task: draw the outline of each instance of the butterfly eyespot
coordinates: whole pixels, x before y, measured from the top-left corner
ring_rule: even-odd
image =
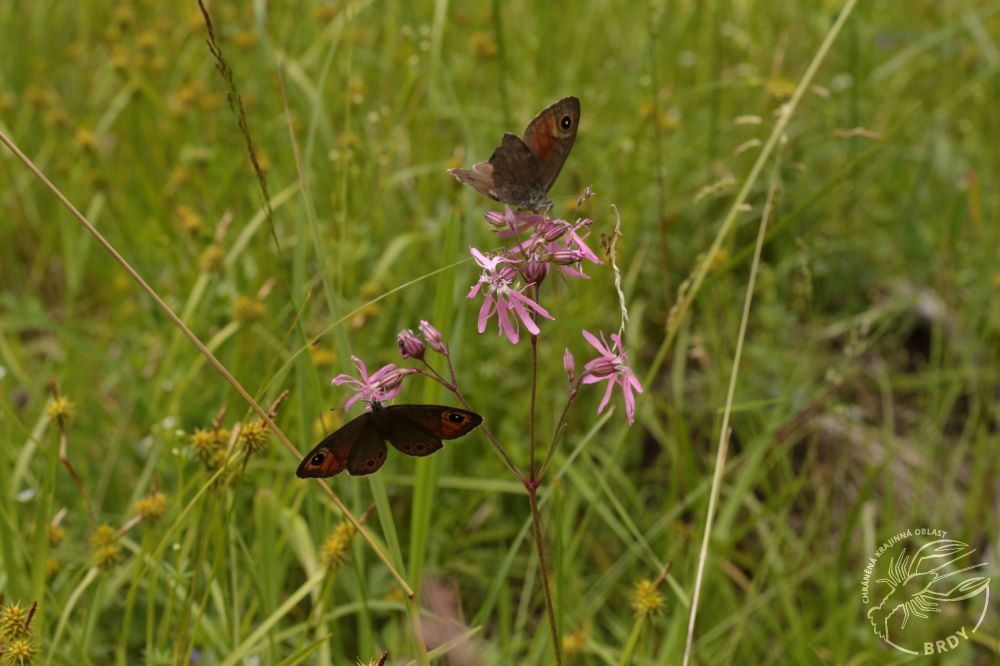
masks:
[[[310,459],[310,464],[314,466],[318,466],[322,464],[325,459],[325,454],[319,453],[315,455]]]
[[[569,130],[572,125],[572,118],[568,115],[564,115],[560,122],[560,127],[564,130]]]
[[[375,461],[370,459],[370,460],[367,461],[367,467],[371,468],[372,467],[375,465]]]
[[[447,414],[447,419],[452,423],[458,424],[464,422],[466,417],[464,415],[454,412]]]

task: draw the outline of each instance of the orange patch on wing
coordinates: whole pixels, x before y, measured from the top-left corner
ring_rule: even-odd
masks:
[[[555,142],[556,132],[556,124],[557,120],[554,116],[550,116],[534,128],[530,135],[526,137],[526,142],[542,163],[545,162]]]

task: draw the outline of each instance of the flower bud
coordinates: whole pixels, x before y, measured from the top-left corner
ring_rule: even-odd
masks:
[[[526,281],[530,283],[538,284],[542,282],[546,276],[549,268],[548,264],[540,260],[535,257],[531,257],[525,264],[522,273]]]
[[[539,225],[538,233],[544,242],[549,243],[554,242],[563,237],[570,227],[567,223],[560,221],[549,221],[543,225]]]
[[[570,350],[566,347],[563,357],[563,367],[567,375],[569,382],[572,383],[575,378],[575,360]]]
[[[550,260],[554,263],[561,265],[573,265],[579,263],[585,256],[577,250],[556,250],[550,254]]]
[[[428,346],[433,350],[444,355],[448,355],[448,349],[439,330],[431,324],[425,320],[420,320],[419,328]]]
[[[397,344],[401,354],[404,359],[411,358],[422,360],[425,353],[425,347],[423,343],[414,333],[411,329],[407,329],[400,332],[397,336]]]
[[[499,267],[496,272],[496,275],[509,282],[513,282],[517,276],[517,269],[509,264]]]

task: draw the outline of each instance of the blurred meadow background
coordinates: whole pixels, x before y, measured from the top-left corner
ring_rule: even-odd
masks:
[[[526,465],[530,348],[475,329],[480,301],[464,298],[479,276],[467,247],[498,248],[481,212],[503,209],[454,181],[445,170],[487,159],[504,131],[520,132],[537,111],[566,94],[580,97],[583,113],[577,143],[552,191],[555,216],[592,218],[592,246],[622,218],[617,258],[629,315],[625,346],[645,390],[630,428],[619,392],[598,418],[602,386],[583,388],[539,494],[560,650],[553,651],[525,490],[478,431],[423,460],[392,453],[373,477],[337,476],[329,485],[365,526],[412,596],[315,483],[294,478],[297,461],[191,342],[10,150],[0,149],[0,620],[5,633],[37,602],[20,658],[7,632],[3,664],[371,664],[386,650],[389,664],[681,664],[755,239],[766,208],[770,212],[728,425],[731,435],[705,560],[691,664],[881,664],[907,661],[873,634],[859,596],[864,566],[881,541],[906,528],[936,527],[976,547],[995,579],[998,569],[1000,366],[1000,1],[860,1],[833,35],[843,3],[746,0],[631,2],[403,2],[387,0],[210,3],[217,44],[231,70],[231,83],[217,70],[198,3],[0,1],[0,6],[0,127],[96,227],[266,410],[287,389],[274,420],[303,453],[346,418],[337,408],[349,395],[328,382],[358,355],[373,369],[399,359],[394,335],[426,318],[445,333],[465,395],[520,465]],[[538,426],[545,443],[565,400],[564,348],[581,363],[593,356],[579,329],[616,331],[620,317],[612,270],[588,265],[589,281],[550,280],[539,345]],[[972,640],[932,663],[999,663],[1000,609],[996,603]],[[399,401],[456,403],[436,383],[410,377]],[[960,625],[968,608],[957,605],[935,622]],[[227,98],[232,83],[241,96],[247,130]],[[596,194],[580,209],[576,197],[590,184]],[[827,36],[814,77],[802,81]],[[269,221],[259,171],[274,209]]]

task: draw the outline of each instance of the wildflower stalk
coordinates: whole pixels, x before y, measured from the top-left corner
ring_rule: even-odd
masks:
[[[525,486],[528,492],[533,526],[535,547],[537,552],[548,621],[556,663],[561,665],[561,642],[556,621],[543,540],[537,494],[540,483],[540,476],[536,476],[535,455],[536,438],[535,425],[538,369],[537,354],[537,334],[530,334],[531,352],[530,400],[529,419],[529,443],[530,451],[529,478]],[[536,304],[539,301],[539,287],[536,283],[533,290]]]
[[[537,367],[538,363],[537,354],[537,335],[533,334],[530,336],[531,358],[530,404],[529,415],[529,439],[530,461],[529,466],[530,474],[530,478],[532,482],[536,481],[535,450],[536,443],[535,430],[536,401],[537,393]],[[537,303],[537,288],[536,286],[535,294]]]
[[[579,392],[579,388],[582,382],[582,377],[576,379],[570,387],[566,403],[559,418],[554,426],[553,431],[552,439],[544,460],[539,470],[537,477],[539,482],[544,476],[550,464],[560,436],[565,429],[566,421],[569,411]]]
[[[541,520],[537,496],[538,482],[532,478],[529,483],[525,484],[528,491],[536,549],[538,556],[544,596],[546,604],[546,613],[551,634],[556,663],[561,665],[562,661],[561,654],[561,643],[555,618],[555,613],[549,581],[548,568],[546,562],[541,527]]]

